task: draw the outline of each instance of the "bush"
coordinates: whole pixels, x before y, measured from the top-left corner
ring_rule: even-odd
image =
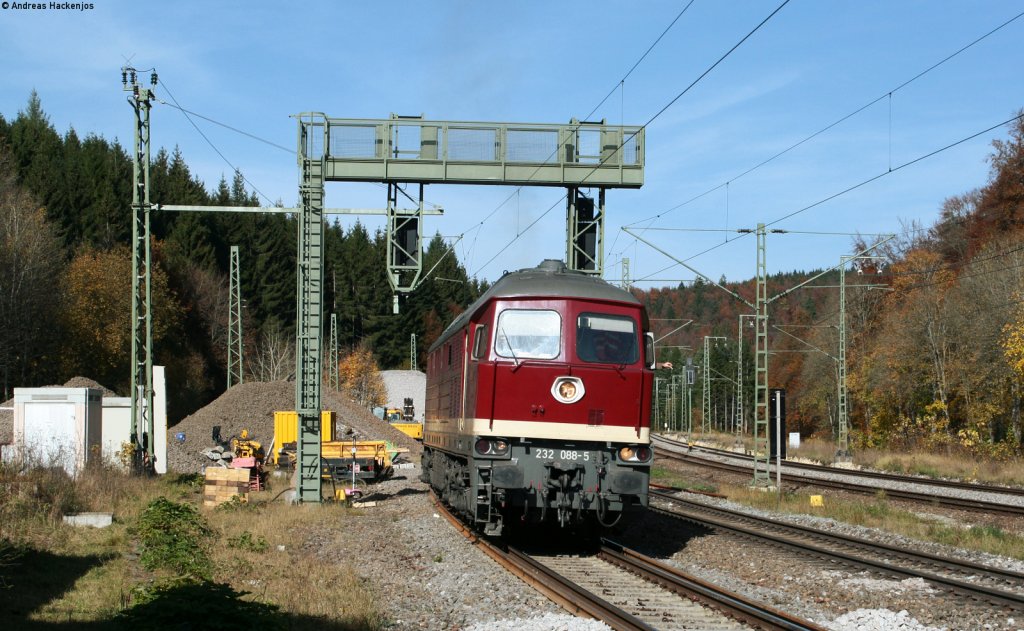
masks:
[[[135,529],[143,548],[140,560],[147,569],[169,569],[184,576],[202,579],[210,579],[212,564],[206,550],[207,541],[213,534],[204,519],[192,505],[173,502],[163,497],[159,497],[148,504],[139,519]]]

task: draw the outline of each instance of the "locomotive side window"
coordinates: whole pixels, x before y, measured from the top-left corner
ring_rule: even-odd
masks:
[[[497,321],[494,349],[497,355],[517,360],[528,359],[554,359],[559,355],[561,346],[561,317],[556,311],[542,310],[509,309],[501,312]]]
[[[475,330],[472,355],[473,359],[478,360],[484,356],[486,349],[486,335],[487,329],[486,325],[477,325]]]
[[[592,313],[583,313],[578,316],[576,335],[576,353],[580,360],[587,362],[629,364],[636,362],[638,358],[638,340],[635,321],[629,317]]]

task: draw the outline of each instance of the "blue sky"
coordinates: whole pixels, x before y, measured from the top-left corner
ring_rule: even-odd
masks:
[[[152,3],[93,0],[91,10],[0,10],[0,59],[4,59],[0,111],[9,120],[25,107],[31,89],[37,90],[54,126],[131,142],[132,115],[120,85],[120,68],[128,57],[136,68],[156,68],[161,78],[158,97],[288,148],[295,145],[295,113],[316,110],[340,118],[387,118],[391,113],[425,115],[427,119],[559,123],[585,116],[609,94],[687,2],[420,2],[362,3],[200,2]],[[631,276],[643,286],[673,285],[694,275],[620,229],[625,225],[652,242],[713,278],[744,279],[755,275],[755,241],[731,231],[778,219],[1014,116],[1024,105],[1024,17],[888,96],[889,91],[1024,11],[1024,1],[934,1],[794,0],[647,127],[645,187],[607,193],[606,278],[619,279],[621,256],[630,258]],[[768,272],[829,267],[850,251],[851,237],[794,232],[885,233],[914,220],[930,226],[945,199],[985,184],[991,141],[1007,135],[1002,127],[772,225],[795,233],[768,236]],[[543,258],[564,258],[564,190],[436,185],[427,188],[427,201],[444,206],[446,214],[426,220],[428,234],[464,235],[454,250],[471,274],[493,280],[504,270],[533,266]],[[630,125],[646,123],[779,5],[779,1],[696,0],[592,118]],[[296,204],[298,173],[293,155],[196,118],[210,142],[269,199]],[[158,104],[153,110],[153,146],[179,147],[194,173],[212,188],[231,168],[178,110]],[[332,183],[326,188],[329,207],[383,207],[386,195],[380,186]],[[743,178],[741,173],[882,96],[881,101]],[[533,228],[513,241],[515,234],[546,212]]]

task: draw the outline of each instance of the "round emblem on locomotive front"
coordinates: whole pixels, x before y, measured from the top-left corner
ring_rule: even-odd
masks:
[[[576,402],[584,396],[585,390],[583,383],[579,378],[564,376],[556,378],[552,386],[551,391],[554,398],[559,401],[567,404]]]

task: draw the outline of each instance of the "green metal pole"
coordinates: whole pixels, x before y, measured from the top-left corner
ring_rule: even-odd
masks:
[[[321,420],[323,268],[323,225],[325,161],[328,150],[327,122],[323,114],[301,114],[299,118],[299,163],[301,172],[300,191],[302,210],[298,224],[298,236],[296,358],[296,409],[298,418],[297,473],[297,501],[305,503],[319,503],[321,499]]]
[[[230,246],[229,288],[228,354],[227,388],[230,389],[234,385],[244,383],[244,378],[242,354],[243,349],[240,286],[239,246]]]
[[[134,111],[133,187],[132,202],[133,217],[132,266],[132,312],[131,432],[135,448],[135,469],[141,471],[151,471],[154,464],[154,450],[152,408],[153,391],[152,384],[152,315],[150,200],[149,190],[150,172],[150,112],[157,76],[154,71],[150,76],[151,88],[142,87],[137,80],[137,71],[130,67],[122,67],[122,90],[132,93],[128,100]]]
[[[846,266],[853,257],[842,256],[840,263],[840,297],[839,340],[838,377],[837,383],[838,389],[838,446],[836,456],[838,461],[849,462],[851,457],[849,449],[848,430],[847,394],[846,371],[846,322],[845,318],[846,306],[845,290],[846,286]]]
[[[702,434],[707,433],[711,407],[710,392],[711,385],[710,372],[709,349],[709,336],[704,336],[703,359],[702,398],[702,421],[701,430]]]
[[[337,319],[337,314],[332,312],[331,315],[331,321],[329,359],[330,364],[328,372],[329,376],[329,387],[336,391],[340,390],[339,367],[338,328]]]
[[[752,484],[757,487],[771,487],[770,462],[768,379],[767,317],[766,261],[765,224],[759,223],[757,227],[757,275],[755,331],[755,394],[754,447],[754,475]]]

